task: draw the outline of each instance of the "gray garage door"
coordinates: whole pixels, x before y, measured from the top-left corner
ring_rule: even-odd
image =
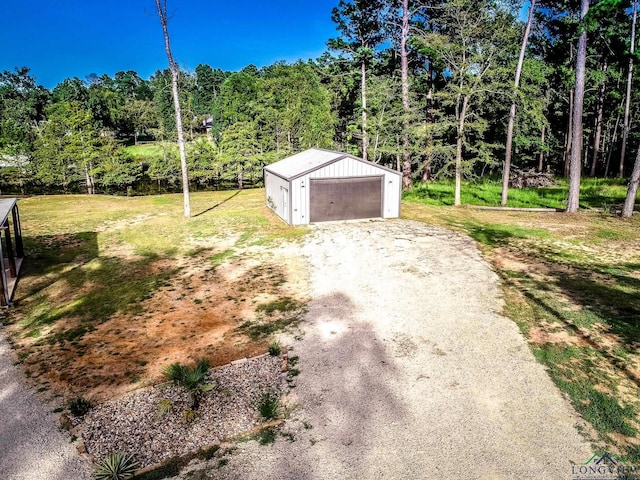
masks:
[[[336,178],[324,179],[310,179],[310,221],[314,222],[382,217],[382,176],[375,177]]]

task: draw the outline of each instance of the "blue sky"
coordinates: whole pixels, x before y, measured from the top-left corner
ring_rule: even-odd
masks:
[[[40,85],[51,88],[66,78],[76,76],[83,79],[91,73],[112,75],[119,70],[135,70],[144,78],[167,66],[161,27],[155,12],[154,0],[4,0],[0,20],[0,70],[11,70],[15,67],[28,66]],[[316,58],[326,50],[326,40],[337,35],[330,13],[339,0],[167,0],[170,15],[169,28],[175,60],[185,69],[193,71],[200,62],[225,70],[238,70],[251,63],[259,67],[281,60],[292,61]]]

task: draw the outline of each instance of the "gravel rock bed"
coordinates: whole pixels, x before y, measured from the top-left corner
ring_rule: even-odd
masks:
[[[160,385],[147,390],[132,393],[97,406],[85,415],[78,428],[88,454],[99,460],[116,451],[133,453],[142,467],[148,466],[216,444],[222,440],[245,432],[259,425],[260,421],[257,405],[264,394],[268,392],[281,394],[287,386],[282,371],[282,358],[264,355],[214,369],[209,373],[210,381],[216,387],[203,395],[196,419],[190,422],[186,421],[184,412],[190,408],[190,397],[184,390],[170,384]],[[158,406],[164,398],[171,401],[171,410],[162,414]]]

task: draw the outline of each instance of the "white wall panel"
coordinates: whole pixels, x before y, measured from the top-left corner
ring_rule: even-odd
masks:
[[[346,157],[312,171],[289,182],[269,172],[265,172],[265,185],[267,199],[271,198],[274,206],[273,210],[279,216],[292,225],[309,224],[309,187],[310,179],[373,176],[383,175],[383,204],[382,213],[384,218],[394,218],[399,217],[400,211],[401,183],[401,175],[397,172],[391,171],[371,163],[352,158]],[[287,189],[289,193],[289,203],[290,214],[288,218],[283,211],[284,205],[282,194],[282,189]]]

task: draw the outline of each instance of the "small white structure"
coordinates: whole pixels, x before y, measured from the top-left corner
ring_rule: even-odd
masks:
[[[398,218],[400,213],[401,173],[342,152],[313,148],[264,167],[264,177],[267,206],[286,222],[291,225],[298,225],[316,222],[368,218]]]

